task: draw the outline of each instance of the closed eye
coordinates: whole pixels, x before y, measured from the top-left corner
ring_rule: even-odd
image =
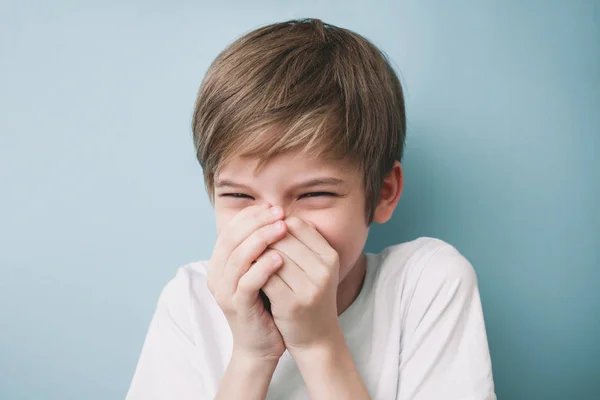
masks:
[[[252,199],[252,197],[248,195],[240,193],[223,193],[225,194],[221,194],[220,197],[230,197],[244,199],[249,198],[247,199]]]
[[[322,196],[326,196],[337,197],[337,195],[333,193],[329,192],[310,192],[312,193],[307,193],[300,196],[300,198],[318,197]]]
[[[311,193],[306,193],[302,195],[299,197],[300,199],[305,198],[320,197],[327,196],[334,197],[338,197],[338,195],[334,193],[330,192],[309,192]],[[229,197],[241,199],[253,199],[253,197],[242,193],[225,193],[220,195],[220,197]]]

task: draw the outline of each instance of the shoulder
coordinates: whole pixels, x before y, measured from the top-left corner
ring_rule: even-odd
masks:
[[[385,248],[379,255],[380,259],[379,273],[384,280],[401,281],[404,287],[428,286],[437,287],[445,283],[460,281],[465,286],[477,285],[476,274],[471,264],[455,247],[439,239],[423,237],[418,239]]]
[[[185,301],[194,296],[200,295],[207,291],[206,286],[207,269],[205,261],[196,261],[184,265],[177,268],[175,276],[168,281],[163,288],[159,299],[159,303],[172,304],[176,304]]]
[[[479,304],[479,297],[476,274],[470,262],[453,246],[441,240],[429,238],[421,238],[414,241],[386,248],[381,254],[383,258],[381,264],[380,291],[385,292],[392,291],[398,307],[394,313],[400,312],[403,331],[414,332],[421,324],[461,315],[465,318],[478,318],[479,312],[470,313],[464,312]]]
[[[410,314],[424,312],[431,306],[432,302],[443,303],[447,301],[462,304],[468,303],[478,290],[476,273],[470,262],[453,246],[441,240],[432,238],[420,238],[413,241],[387,247],[377,255],[379,259],[375,282],[375,296],[389,299],[394,298],[399,310],[388,312],[395,313],[399,312],[405,317]]]
[[[206,285],[207,271],[206,261],[196,261],[178,267],[174,277],[169,280],[164,286],[160,294],[156,308],[156,315],[162,319],[166,318],[173,323],[181,327],[183,331],[190,332],[194,330],[196,323],[194,316],[201,312],[206,315],[206,308],[211,304],[213,299]]]
[[[207,286],[207,261],[197,261],[179,267],[174,277],[166,283],[160,295],[156,309],[154,318],[157,324],[162,324],[164,330],[168,325],[183,335],[197,346],[210,345],[217,343],[226,343],[227,338],[228,326],[226,319]]]

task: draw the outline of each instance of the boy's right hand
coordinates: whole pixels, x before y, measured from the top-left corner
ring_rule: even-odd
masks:
[[[230,222],[218,237],[212,256],[208,264],[208,288],[224,313],[232,332],[234,355],[259,360],[277,362],[285,350],[285,345],[270,313],[266,311],[262,300],[259,296],[259,291],[273,274],[282,266],[281,256],[274,250],[265,251],[268,246],[284,237],[287,230],[283,218],[282,208],[263,205],[248,207],[240,211]]]

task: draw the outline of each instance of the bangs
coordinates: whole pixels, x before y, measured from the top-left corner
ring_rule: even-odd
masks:
[[[235,136],[223,150],[222,160],[219,167],[226,164],[236,157],[249,158],[255,158],[259,160],[256,169],[256,173],[273,157],[290,152],[299,151],[302,155],[314,158],[327,158],[333,160],[351,159],[349,140],[344,140],[348,135],[339,135],[344,128],[340,117],[333,111],[315,110],[297,118],[293,121],[288,122],[271,120],[263,121]],[[216,169],[215,174],[217,174],[220,168]]]

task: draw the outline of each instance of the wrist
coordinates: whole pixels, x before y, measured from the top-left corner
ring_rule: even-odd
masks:
[[[304,381],[311,398],[319,398],[370,399],[369,394],[353,359],[345,340],[324,342],[322,345],[298,350],[292,354]]]
[[[310,368],[316,365],[327,366],[333,364],[335,364],[337,359],[343,359],[349,351],[344,338],[342,334],[341,334],[333,338],[303,348],[289,349],[290,354],[294,358],[300,370],[302,367]]]
[[[242,352],[234,351],[230,359],[227,369],[221,382],[215,400],[228,399],[265,399],[269,384],[271,380],[277,364],[277,360],[249,356]]]
[[[279,359],[278,357],[263,357],[250,354],[243,351],[237,350],[233,350],[231,358],[231,362],[243,369],[257,373],[263,372],[268,373],[272,373],[275,369],[278,363]]]

